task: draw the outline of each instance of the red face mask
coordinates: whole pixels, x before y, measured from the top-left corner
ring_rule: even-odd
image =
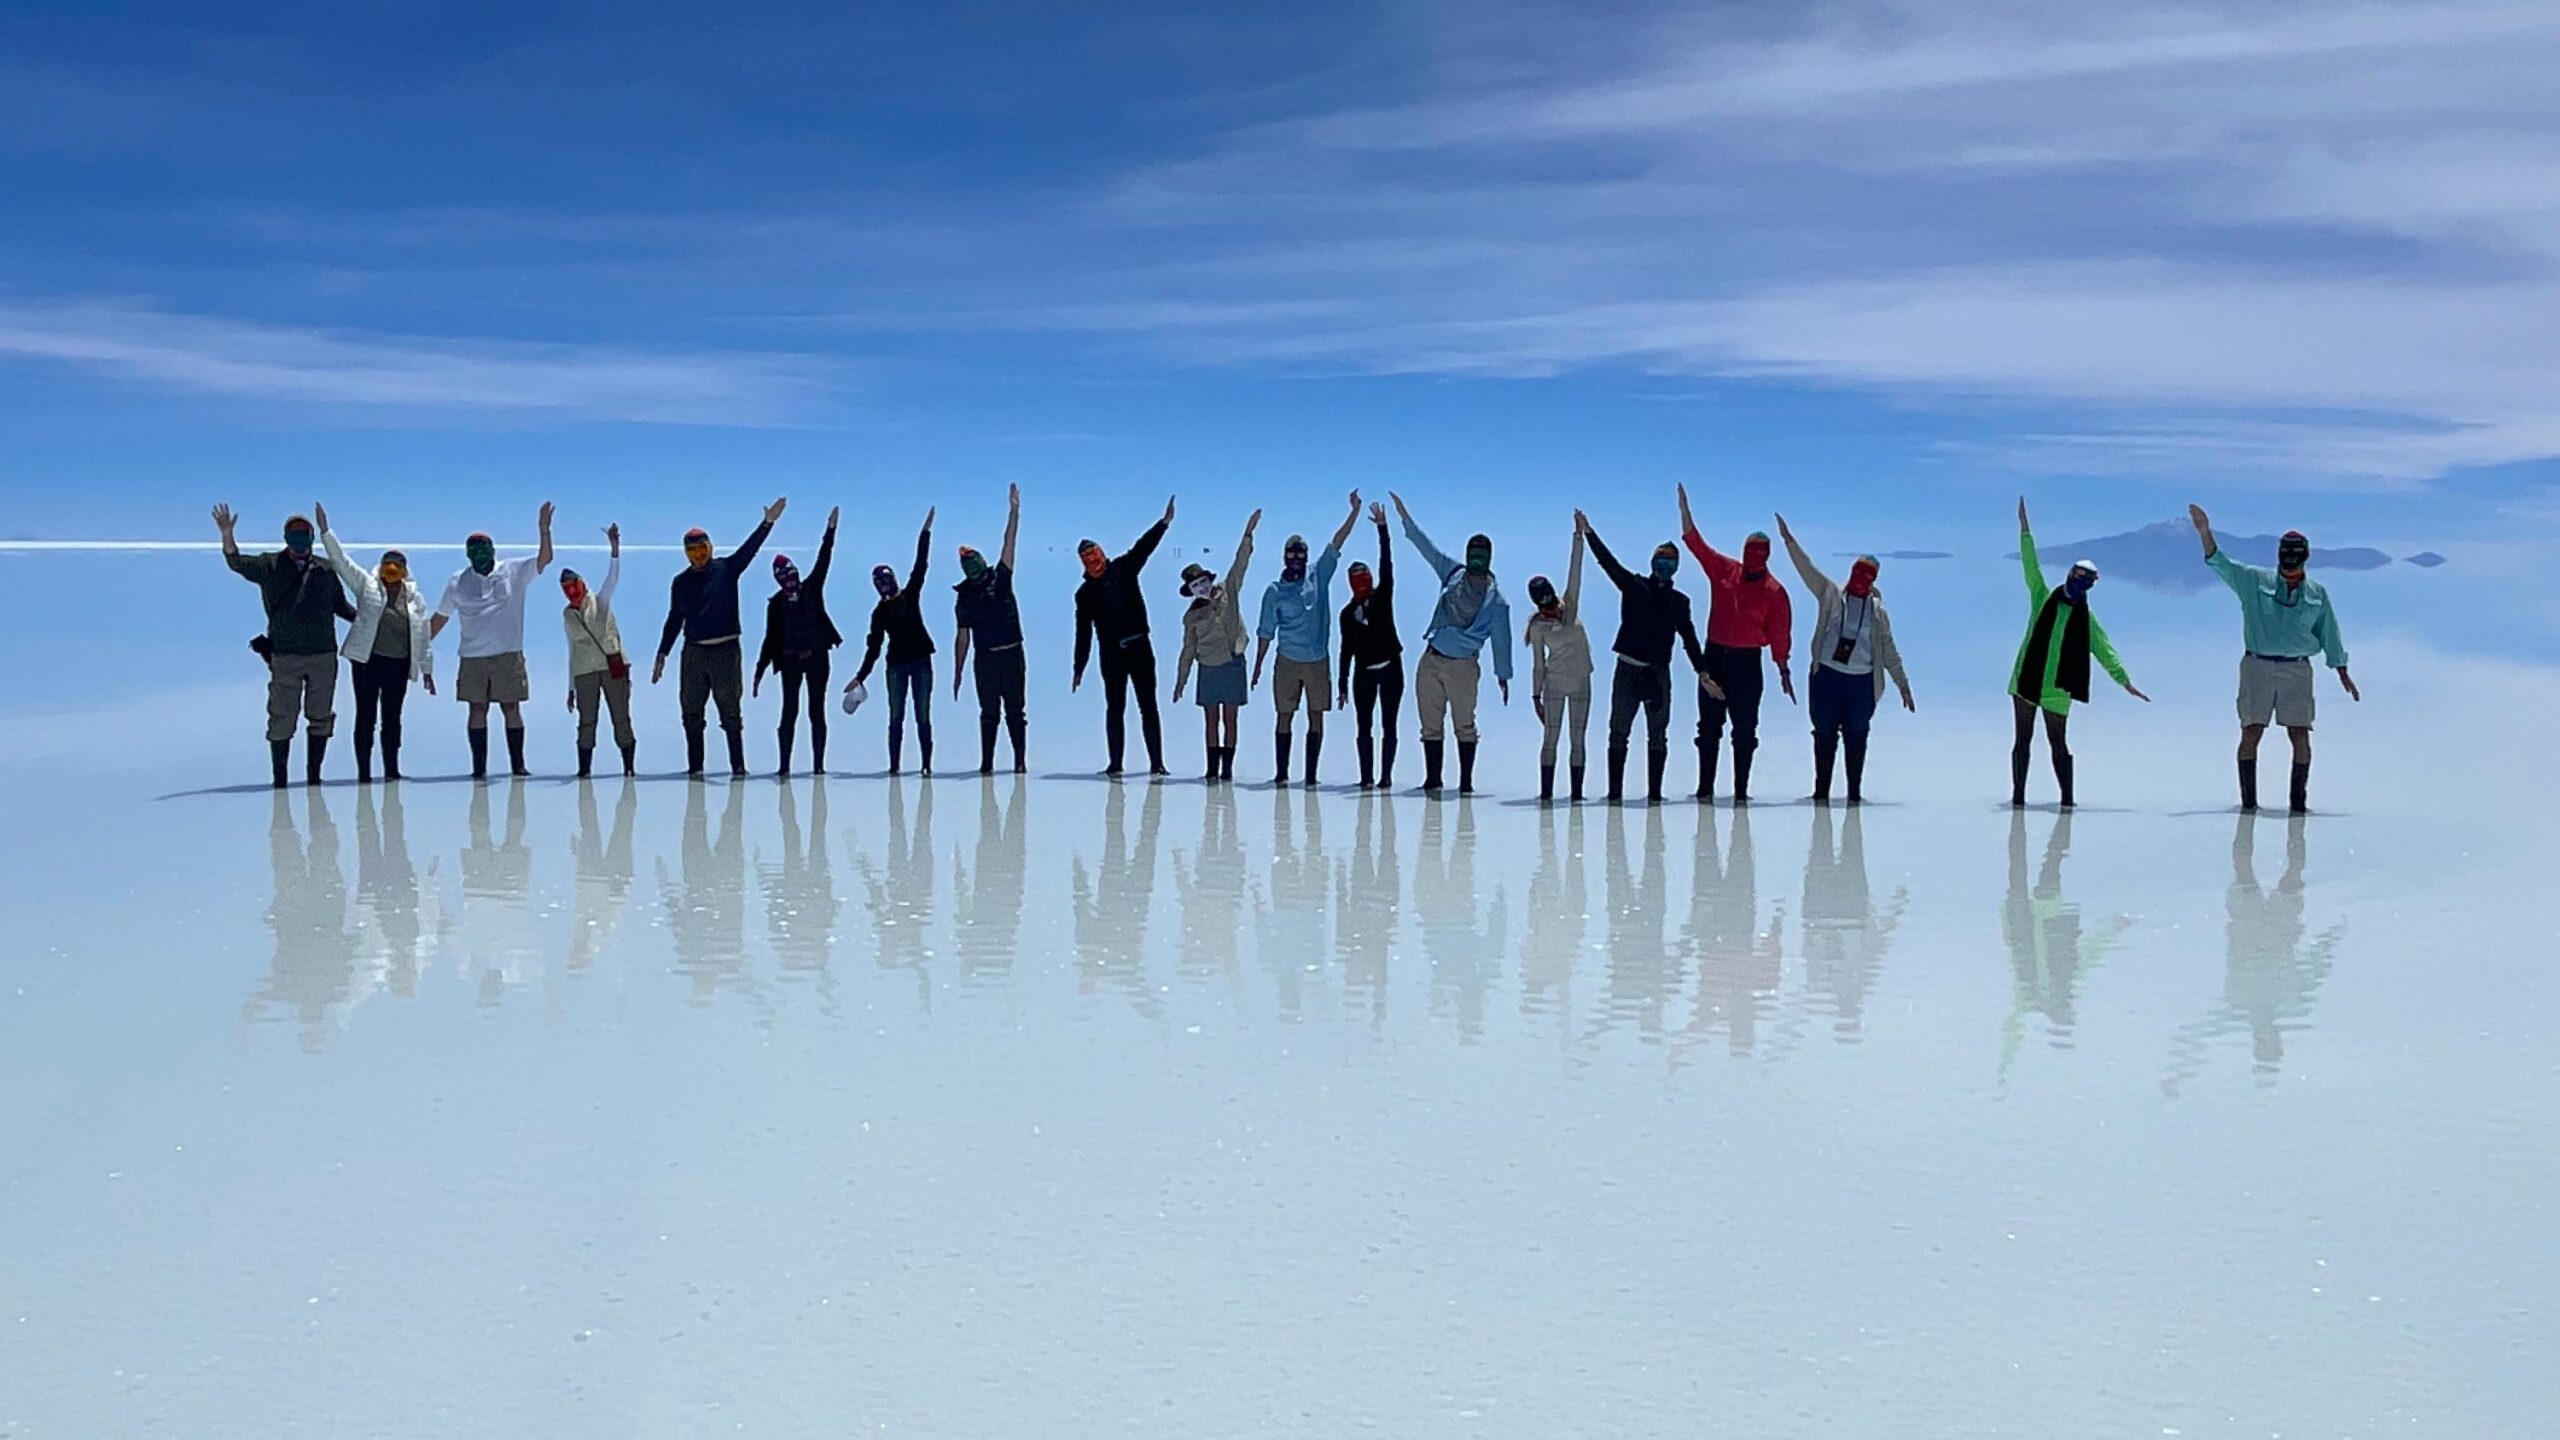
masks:
[[[1862,560],[1853,565],[1844,589],[1848,595],[1864,598],[1871,594],[1878,571],[1877,566]]]
[[[1099,547],[1089,546],[1079,551],[1084,575],[1089,579],[1098,579],[1103,575],[1107,567],[1107,557]]]
[[[582,606],[589,593],[588,588],[583,580],[572,580],[563,582],[563,591],[568,605],[573,608]]]
[[[1364,567],[1352,569],[1348,574],[1348,582],[1350,590],[1355,600],[1366,600],[1374,590],[1374,581],[1371,572]]]
[[[1771,552],[1770,544],[1764,539],[1746,540],[1742,553],[1742,568],[1747,575],[1756,575],[1766,571]]]

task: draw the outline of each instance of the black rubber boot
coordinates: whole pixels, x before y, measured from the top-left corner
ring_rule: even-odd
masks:
[[[510,774],[515,777],[527,777],[531,773],[525,761],[525,730],[520,727],[506,729],[506,741],[509,754]]]
[[[1663,781],[1668,755],[1667,749],[1649,749],[1648,754],[1648,805],[1658,806],[1664,803]]]
[[[903,748],[903,727],[894,721],[888,729],[888,773],[895,775],[901,772]],[[1113,761],[1115,771],[1118,762],[1116,755]]]
[[[1570,801],[1578,805],[1585,800],[1585,779],[1586,767],[1579,765],[1570,766]]]
[[[2075,758],[2067,752],[2053,756],[2053,762],[2060,793],[2059,808],[2067,810],[2074,808],[2075,802],[2074,786]]]
[[[821,723],[813,723],[811,727],[811,770],[813,774],[823,775],[826,768],[826,747],[829,727]],[[927,740],[927,768],[930,768],[930,744]]]
[[[2012,789],[2010,804],[2013,808],[2023,808],[2026,803],[2026,790],[2031,761],[2030,750],[2020,747],[2012,750],[2010,758]]]
[[[687,753],[687,775],[698,779],[704,774],[705,766],[706,734],[701,728],[689,728],[686,733]]]
[[[1628,755],[1625,746],[1612,744],[1607,751],[1607,783],[1606,802],[1612,806],[1622,804],[1624,772]]]
[[[400,747],[397,741],[386,738],[381,742],[381,774],[384,781],[399,781],[402,777],[398,759]]]
[[[355,751],[358,784],[370,784],[373,779],[372,753],[369,745],[359,744]]]
[[[1013,757],[1013,771],[1017,774],[1027,773],[1027,726],[1022,723],[1008,723],[1008,731]]]
[[[1716,741],[1700,741],[1696,746],[1699,758],[1698,783],[1694,798],[1701,803],[1711,803],[1713,798],[1720,748]],[[1737,744],[1736,763],[1736,782],[1738,788],[1742,783],[1743,767],[1742,752]]]
[[[583,779],[591,777],[594,752],[595,747],[591,745],[580,745],[578,749],[578,758],[577,777]]]
[[[1458,794],[1467,795],[1474,793],[1472,778],[1478,742],[1462,740],[1456,743],[1459,766]]]
[[[636,743],[620,746],[620,753],[622,761],[623,773],[626,777],[636,775]]]
[[[1359,788],[1365,790],[1376,788],[1375,769],[1376,749],[1374,737],[1370,735],[1361,735],[1354,738],[1359,767]]]
[[[1732,803],[1737,809],[1749,805],[1749,783],[1753,760],[1758,744],[1756,738],[1748,741],[1738,739],[1734,740],[1734,763]]]
[[[743,733],[742,729],[724,728],[732,777],[744,777],[748,774]]]
[[[1437,794],[1443,789],[1443,762],[1445,741],[1426,739],[1421,742],[1424,756],[1425,774],[1422,789],[1427,794]]]
[[[785,727],[778,731],[779,758],[776,773],[777,777],[786,777],[790,774],[795,740],[793,728]]]
[[[1815,741],[1815,782],[1812,799],[1816,805],[1829,805],[1838,737],[1817,737]]]
[[[1211,745],[1206,747],[1203,783],[1214,784],[1222,778],[1224,759],[1224,747]]]
[[[994,771],[997,736],[999,727],[999,717],[994,712],[982,712],[980,716],[981,763],[980,770],[981,775],[992,775]]]
[[[2258,792],[2259,767],[2255,757],[2243,757],[2237,761],[2241,811],[2254,812],[2259,809]]]
[[[1554,785],[1556,768],[1553,762],[1543,762],[1540,767],[1540,801],[1542,805],[1552,805],[1555,796]]]
[[[1324,737],[1322,731],[1311,731],[1307,737],[1303,779],[1304,788],[1313,789],[1318,786],[1319,763]]]
[[[272,788],[279,790],[287,788],[289,783],[288,776],[290,749],[290,741],[270,741],[272,781]]]
[[[1853,806],[1862,804],[1862,779],[1866,756],[1866,738],[1853,734],[1844,736],[1846,768],[1846,802]]]
[[[1382,789],[1392,789],[1392,774],[1397,745],[1394,732],[1390,730],[1380,738],[1378,750],[1379,762],[1378,787]]]
[[[919,743],[920,773],[927,775],[932,774],[933,751],[933,737],[930,727],[919,725]]]
[[[472,762],[472,779],[483,780],[487,779],[488,735],[485,728],[467,729]]]
[[[2297,763],[2291,766],[2290,781],[2290,813],[2298,815],[2308,813],[2307,788],[2310,767],[2309,763]]]
[[[1290,780],[1290,766],[1293,738],[1291,732],[1283,730],[1275,733],[1275,775],[1272,783],[1275,788],[1285,786]]]

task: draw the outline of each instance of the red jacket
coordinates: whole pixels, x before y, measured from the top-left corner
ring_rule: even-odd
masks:
[[[1712,593],[1707,643],[1748,650],[1766,646],[1776,664],[1785,665],[1790,655],[1791,605],[1785,588],[1765,569],[1758,581],[1744,582],[1741,560],[1723,555],[1710,546],[1695,529],[1685,529],[1682,539],[1709,577]]]

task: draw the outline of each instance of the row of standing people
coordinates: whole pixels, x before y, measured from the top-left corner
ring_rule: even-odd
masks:
[[[1608,716],[1607,797],[1622,802],[1636,716],[1646,720],[1646,800],[1663,801],[1676,648],[1696,677],[1699,800],[1712,798],[1726,729],[1732,730],[1734,803],[1748,804],[1768,655],[1793,703],[1789,593],[1769,571],[1770,537],[1754,531],[1732,557],[1706,542],[1680,488],[1680,544],[1658,543],[1640,573],[1621,562],[1578,509],[1565,587],[1533,575],[1521,643],[1532,655],[1531,699],[1542,726],[1540,799],[1555,801],[1557,763],[1568,762],[1568,799],[1583,800],[1596,666],[1580,608],[1586,550],[1620,594]],[[398,779],[402,700],[413,677],[434,694],[433,644],[450,623],[460,631],[456,698],[466,705],[475,777],[488,773],[488,712],[501,713],[512,772],[525,774],[523,616],[532,581],[552,562],[551,505],[543,505],[537,554],[501,562],[486,533],[466,539],[466,564],[430,610],[394,549],[368,571],[348,560],[322,510],[287,521],[282,551],[243,555],[228,506],[213,512],[229,565],[264,591],[273,781],[282,787],[296,712],[308,731],[307,778],[316,783],[333,724],[336,660],[353,661],[359,780],[370,780],[377,722],[385,778]],[[1298,713],[1305,711],[1303,784],[1316,785],[1328,709],[1354,709],[1361,787],[1391,787],[1406,671],[1394,614],[1394,549],[1384,506],[1368,505],[1379,560],[1349,566],[1350,600],[1335,612],[1330,585],[1363,508],[1359,493],[1320,555],[1294,534],[1248,628],[1241,599],[1262,511],[1252,512],[1225,575],[1186,565],[1174,701],[1196,680],[1208,782],[1232,781],[1242,706],[1270,668],[1276,785],[1290,783]],[[689,530],[650,675],[658,684],[679,644],[679,700],[692,775],[704,771],[709,716],[717,709],[733,774],[746,774],[743,702],[773,672],[783,684],[779,771],[789,773],[805,707],[813,767],[824,769],[831,652],[843,643],[825,602],[839,515],[832,511],[813,567],[774,556],[764,644],[748,681],[737,586],[788,504],[777,499],[742,544],[719,556],[705,530]],[[2247,641],[2239,692],[2241,804],[2255,809],[2258,744],[2271,719],[2293,740],[2292,808],[2305,809],[2313,705],[2308,657],[2323,653],[2357,699],[2327,591],[2306,575],[2308,540],[2288,531],[2273,572],[2222,555],[2202,509],[2190,507],[2206,560],[2242,600]],[[1514,673],[1509,604],[1493,575],[1491,537],[1478,532],[1452,557],[1391,494],[1406,537],[1439,585],[1413,674],[1427,793],[1443,790],[1452,739],[1460,794],[1473,792],[1484,652],[1506,706]],[[1890,679],[1905,709],[1917,708],[1869,554],[1856,558],[1844,583],[1822,572],[1780,515],[1777,529],[1816,608],[1809,693],[1816,803],[1827,803],[1843,760],[1847,803],[1860,803],[1871,722]],[[2088,602],[2098,567],[2076,561],[2059,588],[2045,583],[2023,499],[2017,511],[2031,622],[2013,666],[2012,804],[2024,804],[2034,730],[2041,716],[2063,807],[2074,804],[2076,775],[2066,736],[2071,705],[2088,701],[2091,662],[2142,700]],[[1151,774],[1167,774],[1143,572],[1176,514],[1170,499],[1161,518],[1118,556],[1082,540],[1072,689],[1099,659],[1110,776],[1124,773],[1126,708],[1134,696]],[[953,697],[976,645],[981,772],[992,772],[1001,728],[1018,772],[1026,767],[1024,635],[1012,586],[1021,497],[1014,487],[998,561],[959,547]],[[619,527],[608,527],[609,565],[598,587],[565,567],[560,578],[581,775],[588,774],[607,711],[626,774],[636,766],[630,671],[613,605],[621,568]],[[850,711],[886,656],[891,771],[901,769],[906,718],[914,713],[922,768],[931,771],[934,644],[922,611],[935,515],[929,509],[906,579],[882,563],[863,664],[845,689]],[[1707,574],[1712,601],[1704,640],[1677,579],[1683,545]]]

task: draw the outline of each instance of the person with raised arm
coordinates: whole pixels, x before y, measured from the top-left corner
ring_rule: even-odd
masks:
[[[1358,518],[1362,499],[1356,490],[1349,494],[1349,513],[1311,567],[1305,537],[1293,533],[1285,544],[1282,574],[1268,585],[1261,600],[1252,686],[1259,687],[1266,659],[1276,641],[1280,653],[1271,696],[1275,709],[1275,787],[1289,782],[1292,721],[1303,704],[1307,713],[1307,740],[1303,785],[1315,788],[1330,694],[1332,608],[1329,589],[1343,546]]]
[[[1405,685],[1401,656],[1403,651],[1394,616],[1394,582],[1390,532],[1383,507],[1372,502],[1368,511],[1377,533],[1379,563],[1374,573],[1363,563],[1354,561],[1345,573],[1351,595],[1338,616],[1342,647],[1337,682],[1336,708],[1356,707],[1356,745],[1360,769],[1360,789],[1391,788],[1397,726]]]
[[[708,709],[716,702],[726,739],[732,777],[747,775],[743,727],[744,672],[738,587],[744,572],[787,507],[787,498],[779,498],[763,510],[761,520],[744,543],[725,556],[716,556],[708,533],[696,526],[682,537],[687,566],[670,581],[670,602],[650,676],[653,685],[662,681],[668,655],[683,640],[679,672],[680,711],[687,740],[687,775],[699,779],[704,773]]]
[[[1707,667],[1700,681],[1698,726],[1699,780],[1696,799],[1710,804],[1724,732],[1730,722],[1733,753],[1733,802],[1737,807],[1749,805],[1749,785],[1765,681],[1760,655],[1764,648],[1776,665],[1783,692],[1792,704],[1796,698],[1790,665],[1791,603],[1786,589],[1768,569],[1772,545],[1766,532],[1753,531],[1745,538],[1739,558],[1723,555],[1705,540],[1693,518],[1684,484],[1677,488],[1683,541],[1706,573],[1711,593],[1704,652]]]
[[[806,699],[812,772],[823,776],[826,766],[827,714],[830,653],[843,639],[827,608],[826,592],[840,516],[840,506],[830,509],[816,561],[805,577],[790,556],[777,554],[771,562],[776,588],[767,601],[767,629],[750,687],[750,695],[759,693],[761,680],[768,670],[779,671],[782,687],[777,776],[790,775],[795,736],[804,694]]]
[[[1408,539],[1435,575],[1439,589],[1424,640],[1425,653],[1414,671],[1426,767],[1425,792],[1437,796],[1443,788],[1444,735],[1454,729],[1459,761],[1459,794],[1470,794],[1478,739],[1476,717],[1480,686],[1479,656],[1489,645],[1502,703],[1508,705],[1512,672],[1510,610],[1492,571],[1493,542],[1481,531],[1468,538],[1462,561],[1439,549],[1420,528],[1397,493],[1390,492]]]
[[[880,596],[871,619],[863,664],[846,689],[863,685],[882,658],[885,643],[888,668],[888,769],[893,775],[901,770],[904,723],[910,699],[916,713],[921,773],[932,774],[933,740],[930,709],[933,689],[932,656],[937,652],[923,619],[920,590],[928,571],[932,526],[937,510],[930,507],[918,535],[913,567],[903,588],[891,566],[875,565],[871,580]]]
[[[2149,700],[2132,682],[2087,600],[2100,575],[2093,561],[2075,561],[2060,589],[2048,586],[2040,566],[2023,496],[2018,505],[2020,554],[2030,603],[2030,629],[2022,639],[2010,681],[2015,727],[2011,757],[2012,807],[2024,807],[2036,717],[2041,712],[2062,810],[2075,806],[2074,759],[2068,747],[2067,730],[2072,702],[2088,702],[2091,659],[2136,700]]]
[[[560,581],[564,598],[563,625],[569,660],[570,683],[565,702],[577,717],[578,778],[591,778],[601,712],[609,710],[625,777],[636,774],[636,734],[631,717],[632,678],[613,604],[620,573],[620,535],[618,522],[605,527],[609,562],[600,586],[591,588],[577,570],[564,566]]]
[[[272,787],[286,789],[290,747],[298,712],[306,731],[306,784],[318,786],[327,743],[334,730],[338,651],[337,620],[358,617],[338,574],[312,553],[317,533],[310,518],[290,516],[283,527],[283,549],[244,555],[236,542],[236,515],[227,504],[217,504],[211,511],[227,567],[260,589],[267,624],[255,647],[269,666],[266,738],[269,742]]]
[[[999,560],[991,567],[977,550],[965,545],[958,548],[963,578],[955,587],[955,640],[953,698],[957,700],[962,672],[967,670],[974,645],[976,655],[975,678],[979,709],[981,775],[993,775],[999,719],[1010,736],[1015,774],[1027,771],[1025,702],[1026,680],[1021,619],[1014,589],[1014,567],[1021,506],[1019,485],[1011,485],[1008,492],[1008,517]]]
[[[1906,711],[1917,708],[1892,632],[1890,617],[1876,584],[1881,564],[1871,553],[1855,558],[1846,583],[1834,583],[1812,560],[1781,516],[1776,516],[1781,538],[1818,609],[1812,650],[1815,663],[1808,699],[1815,745],[1815,805],[1829,805],[1835,757],[1845,748],[1847,764],[1847,804],[1862,804],[1862,783],[1870,726],[1889,675]]]
[[[1523,642],[1532,660],[1531,693],[1533,709],[1542,726],[1540,761],[1540,803],[1551,806],[1555,797],[1555,772],[1562,736],[1570,725],[1570,801],[1579,804],[1584,797],[1593,662],[1587,632],[1580,618],[1580,589],[1587,531],[1577,513],[1564,591],[1560,593],[1546,574],[1532,575],[1525,588],[1534,610],[1523,629]]]
[[[510,774],[520,778],[531,774],[525,760],[525,735],[522,705],[531,696],[522,631],[533,578],[547,570],[554,556],[551,525],[555,506],[545,501],[538,511],[539,542],[537,555],[499,562],[494,541],[486,532],[474,532],[465,539],[466,567],[450,577],[429,624],[430,641],[449,623],[459,624],[458,661],[454,687],[455,698],[467,706],[467,731],[475,781],[488,777],[488,713],[493,705],[500,711],[506,732]]]
[[[428,606],[410,577],[404,552],[385,549],[371,571],[357,565],[346,554],[329,521],[325,507],[315,504],[313,512],[329,563],[355,601],[356,614],[340,653],[348,662],[355,704],[354,743],[358,783],[373,781],[373,748],[378,722],[383,779],[399,781],[403,713],[409,683],[421,680],[430,696],[435,694]]]
[[[2285,727],[2291,744],[2290,811],[2308,813],[2307,794],[2316,706],[2311,656],[2323,656],[2351,700],[2360,702],[2361,693],[2351,675],[2334,607],[2323,584],[2306,575],[2312,547],[2301,531],[2287,531],[2280,539],[2275,570],[2240,564],[2220,550],[2205,510],[2191,503],[2188,514],[2202,544],[2205,561],[2239,597],[2244,623],[2244,654],[2240,665],[2237,709],[2241,732],[2237,758],[2242,811],[2257,810],[2258,750],[2270,720]]]
[[[1182,618],[1182,639],[1172,697],[1178,705],[1195,665],[1201,673],[1196,699],[1204,718],[1206,760],[1204,782],[1232,781],[1240,711],[1250,689],[1244,662],[1248,634],[1241,613],[1240,596],[1262,510],[1256,509],[1248,519],[1223,582],[1198,563],[1186,565],[1181,575],[1181,592],[1188,602]]]
[[[1079,689],[1097,647],[1106,696],[1105,726],[1109,760],[1103,775],[1117,777],[1123,773],[1125,711],[1130,692],[1135,689],[1151,777],[1168,774],[1163,759],[1161,724],[1156,695],[1156,662],[1140,580],[1145,565],[1161,542],[1175,513],[1175,499],[1169,497],[1163,515],[1120,556],[1112,558],[1090,537],[1079,542],[1078,553],[1084,576],[1075,595],[1076,636],[1070,693]]]
[[[1724,692],[1707,670],[1689,599],[1675,585],[1681,549],[1667,539],[1652,549],[1646,574],[1637,575],[1618,561],[1579,509],[1575,511],[1577,527],[1621,597],[1621,622],[1612,646],[1616,659],[1609,720],[1608,799],[1612,805],[1623,803],[1624,774],[1635,713],[1641,708],[1647,723],[1647,804],[1662,805],[1672,698],[1673,643],[1677,640],[1699,684],[1702,700],[1721,700]]]

